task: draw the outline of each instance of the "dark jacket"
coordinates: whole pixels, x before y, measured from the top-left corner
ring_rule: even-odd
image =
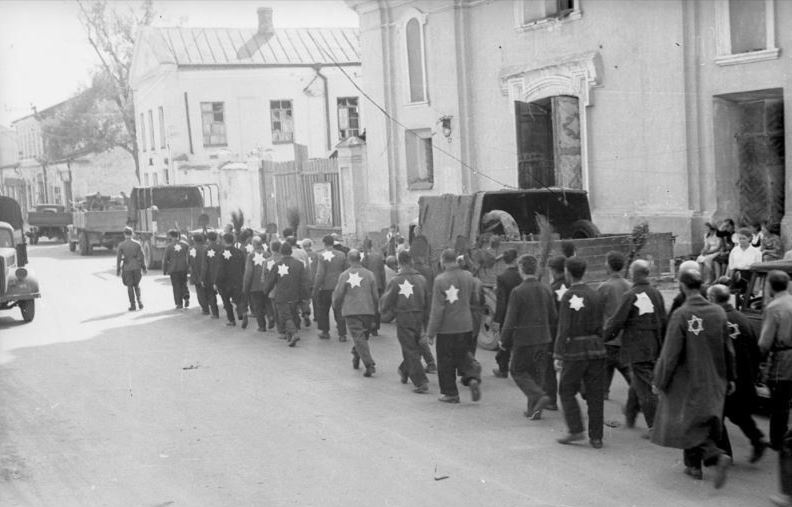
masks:
[[[126,239],[118,245],[117,258],[117,275],[121,272],[140,270],[146,271],[144,255],[140,243],[131,239]]]
[[[506,316],[510,293],[516,287],[522,283],[522,279],[516,266],[508,266],[496,279],[496,308],[493,320],[495,323],[502,324]]]
[[[197,285],[203,281],[202,274],[204,270],[204,265],[206,262],[206,255],[207,245],[198,243],[189,249],[188,258],[190,279],[193,284]]]
[[[359,264],[354,264],[340,275],[332,296],[333,308],[340,308],[343,317],[362,315],[376,315],[378,311],[379,292],[374,274]]]
[[[553,294],[549,286],[542,283],[535,277],[529,277],[511,291],[504,322],[501,331],[501,341],[506,349],[538,345],[551,343],[555,337],[557,322],[556,307]]]
[[[620,305],[615,314],[607,321],[603,335],[606,342],[623,331],[622,338],[622,353],[627,363],[653,362],[658,358],[665,332],[665,309],[663,297],[658,290],[651,286],[648,281],[640,280],[623,297]]]
[[[555,342],[554,358],[566,361],[597,359],[605,358],[605,350],[601,334],[603,321],[600,297],[596,291],[583,283],[576,283],[569,288],[561,299],[559,307],[557,334]]]
[[[219,259],[217,262],[217,270],[215,283],[218,287],[226,290],[237,289],[241,290],[243,280],[245,261],[245,255],[240,249],[233,247],[224,247],[219,254]]]
[[[392,279],[379,301],[380,314],[390,310],[397,314],[411,312],[422,313],[424,325],[428,322],[430,293],[428,291],[426,280],[415,268],[401,269]]]
[[[273,291],[273,301],[276,303],[294,303],[309,299],[310,295],[310,283],[305,266],[302,262],[289,255],[281,257],[265,275],[265,282],[261,290],[266,293]]]
[[[551,290],[553,291],[556,305],[556,309],[559,310],[562,297],[564,296],[569,288],[564,277],[560,277],[553,280],[550,285]]]
[[[726,313],[729,336],[734,351],[736,382],[736,390],[731,396],[737,399],[748,409],[752,409],[756,398],[756,390],[755,385],[758,375],[761,356],[758,345],[758,339],[748,319],[730,304],[723,307]]]
[[[345,253],[332,248],[328,249],[318,253],[318,261],[319,263],[313,285],[313,292],[315,294],[322,290],[334,290],[338,282],[338,278],[347,266]]]
[[[223,249],[223,247],[215,243],[213,244],[207,244],[205,255],[205,261],[202,266],[201,279],[206,285],[211,286],[215,284],[217,272]]]
[[[426,335],[431,337],[440,334],[452,334],[472,332],[473,328],[473,323],[471,311],[471,305],[476,305],[478,297],[476,283],[472,275],[467,271],[455,266],[451,266],[437,276],[434,281],[431,310]]]
[[[626,279],[619,275],[611,275],[608,279],[604,281],[598,286],[597,291],[601,299],[603,311],[603,324],[604,326],[611,317],[616,314],[622,301],[623,296],[630,290],[631,284]],[[614,337],[609,338],[607,335],[603,335],[606,345],[621,347],[621,332]]]
[[[434,276],[435,278],[434,272],[431,267],[421,262],[415,262],[414,266],[415,270],[419,273],[425,278],[427,285],[427,291],[431,300],[431,295],[433,290]]]
[[[163,274],[167,275],[173,273],[182,272],[187,273],[189,266],[188,258],[189,250],[189,245],[180,240],[170,244],[166,247],[162,263],[163,269]]]
[[[654,383],[659,391],[657,411],[653,428],[652,441],[661,446],[685,449],[700,445],[708,436],[712,424],[718,424],[723,415],[727,383],[735,378],[726,314],[722,308],[708,302],[698,294],[689,298],[673,315],[669,323],[661,352],[654,370]]]
[[[365,253],[361,263],[363,267],[364,267],[373,273],[377,282],[379,291],[381,292],[385,290],[385,266],[384,257],[378,251],[372,250]]]
[[[267,260],[265,256],[265,252],[263,248],[257,251],[255,250],[247,255],[245,265],[245,269],[243,277],[243,292],[259,292],[263,291],[262,273]]]

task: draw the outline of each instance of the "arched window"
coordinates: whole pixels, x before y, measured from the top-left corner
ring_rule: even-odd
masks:
[[[410,102],[423,102],[427,100],[426,95],[425,82],[426,84],[425,73],[423,29],[421,22],[416,18],[412,18],[407,23],[405,29],[406,39],[407,59],[408,75],[409,73]]]

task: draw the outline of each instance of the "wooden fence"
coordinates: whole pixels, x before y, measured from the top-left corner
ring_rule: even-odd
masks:
[[[288,226],[287,211],[290,207],[299,210],[300,221],[299,236],[322,235],[328,232],[340,231],[341,223],[341,212],[340,205],[341,199],[337,161],[333,159],[310,159],[312,160],[282,162],[262,161],[260,168],[261,193],[263,202],[263,215],[265,224],[275,224],[280,232]]]

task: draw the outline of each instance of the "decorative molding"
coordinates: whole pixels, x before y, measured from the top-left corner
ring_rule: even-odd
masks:
[[[763,50],[736,54],[731,54],[716,56],[714,60],[717,65],[722,66],[726,66],[733,65],[778,59],[780,55],[780,49],[777,48]]]

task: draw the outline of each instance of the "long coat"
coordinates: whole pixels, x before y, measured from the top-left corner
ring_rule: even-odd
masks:
[[[654,371],[654,381],[659,393],[659,400],[653,428],[652,441],[661,446],[685,449],[700,445],[708,436],[714,419],[721,419],[723,415],[727,383],[735,378],[732,349],[729,337],[726,315],[722,307],[709,303],[700,294],[687,298],[685,302],[673,315],[669,323],[661,352]]]

